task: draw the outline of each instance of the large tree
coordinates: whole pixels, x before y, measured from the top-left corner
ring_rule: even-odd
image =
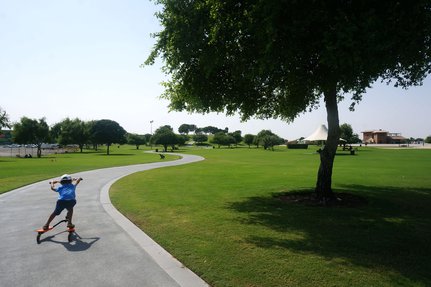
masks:
[[[227,133],[227,130],[226,129],[224,130],[221,129],[213,126],[205,126],[207,127],[199,128],[200,133],[201,132],[203,132],[207,134],[211,134],[215,135],[216,133],[221,132]]]
[[[239,145],[237,144],[240,143],[243,139],[242,135],[241,137],[242,132],[239,130],[236,131],[232,133],[229,133],[229,135],[233,137],[235,141],[235,143],[234,141],[235,145]]]
[[[358,134],[354,133],[353,134],[353,129],[350,124],[344,123],[345,124],[340,125],[340,138],[344,139],[346,144],[356,143],[360,142],[360,140]]]
[[[317,195],[323,200],[335,198],[331,186],[334,157],[339,138],[339,126],[338,103],[347,92],[352,95],[352,108],[361,98],[366,89],[377,80],[389,81],[394,80],[395,86],[406,87],[419,84],[430,71],[431,41],[431,5],[429,0],[407,1],[272,1],[262,0],[240,1],[219,1],[215,0],[199,1],[159,0],[155,2],[163,5],[162,11],[157,15],[164,29],[154,35],[158,41],[145,64],[152,64],[159,55],[165,62],[164,71],[172,76],[165,84],[164,97],[170,100],[170,109],[204,113],[215,111],[231,115],[238,112],[244,121],[254,116],[258,118],[279,118],[292,122],[299,114],[316,108],[323,97],[327,112],[328,136],[326,144],[320,155],[320,164],[316,186]]]
[[[126,142],[126,132],[123,127],[122,127],[116,122],[111,120],[105,119],[95,121],[91,125],[91,137],[95,144],[106,144],[107,148],[107,155],[111,154],[110,153],[110,147],[113,143],[122,144]]]
[[[197,129],[196,125],[192,124],[183,124],[178,128],[178,132],[181,134],[188,134],[188,133],[196,130]]]
[[[73,120],[67,118],[54,125],[51,129],[51,136],[56,139],[57,142],[62,145],[77,144],[80,149],[82,153],[84,145],[88,143],[90,139],[90,125],[87,123],[77,118],[73,119]]]
[[[178,141],[177,135],[174,133],[172,127],[168,125],[164,125],[166,126],[159,127],[151,138],[151,143],[155,144],[159,144],[163,146],[166,153],[168,146],[174,146]]]
[[[208,136],[206,134],[200,133],[198,133],[193,135],[192,139],[199,144],[203,144],[201,143],[208,141]]]
[[[223,145],[224,146],[228,146],[229,148],[231,144],[235,144],[235,138],[231,135],[225,133],[221,131],[216,133],[215,133],[213,137],[210,141],[212,143],[217,144],[219,148]]]
[[[140,145],[144,145],[147,143],[145,135],[134,134],[132,133],[128,133],[127,136],[127,143],[136,146],[136,149],[139,149]]]
[[[244,136],[244,143],[248,145],[250,149],[251,144],[253,144],[253,142],[256,136],[251,134],[247,134],[245,135]]]
[[[15,143],[24,144],[37,144],[37,157],[40,158],[42,154],[42,144],[49,141],[49,127],[44,118],[38,120],[25,117],[22,117],[20,121],[14,124],[13,129],[13,135]]]
[[[284,139],[275,134],[270,130],[262,130],[257,134],[256,139],[264,148],[265,149],[269,149],[270,147],[272,150],[275,145],[279,145],[284,143]]]

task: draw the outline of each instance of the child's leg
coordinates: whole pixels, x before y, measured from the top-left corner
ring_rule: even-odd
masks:
[[[73,208],[69,208],[67,213],[66,218],[68,221],[68,226],[73,226],[72,222],[73,212]]]
[[[49,217],[46,223],[43,228],[44,229],[48,229],[49,227],[49,225],[55,217],[57,215],[54,213],[52,213]]]
[[[56,206],[54,211],[49,217],[46,223],[43,227],[43,229],[47,230],[49,227],[49,225],[54,218],[61,213],[64,208],[62,205],[62,201],[60,200],[58,200],[56,204]]]

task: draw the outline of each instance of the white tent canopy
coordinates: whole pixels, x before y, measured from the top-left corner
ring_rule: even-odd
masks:
[[[323,124],[319,126],[311,135],[304,139],[304,141],[326,141],[328,136],[328,131],[325,125]]]

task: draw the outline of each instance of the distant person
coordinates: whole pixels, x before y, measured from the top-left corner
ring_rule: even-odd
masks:
[[[60,179],[60,181],[54,181],[50,182],[52,191],[58,192],[58,198],[54,212],[50,215],[46,223],[43,227],[44,231],[49,229],[49,225],[54,218],[58,215],[60,215],[65,208],[67,212],[66,218],[68,222],[67,228],[73,228],[76,226],[72,223],[73,209],[74,205],[75,207],[76,201],[76,195],[75,193],[76,187],[83,178],[73,179],[69,174],[64,174]],[[62,184],[56,188],[54,185],[58,183]]]

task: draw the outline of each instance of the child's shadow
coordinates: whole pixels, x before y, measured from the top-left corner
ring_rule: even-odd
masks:
[[[64,231],[45,238],[40,241],[48,241],[63,245],[68,251],[84,251],[88,249],[96,242],[101,238],[99,237],[87,238],[83,238],[77,233],[75,231],[73,235],[72,233],[72,241],[70,242],[60,241],[54,240],[55,236],[61,233],[66,233],[66,231]]]

